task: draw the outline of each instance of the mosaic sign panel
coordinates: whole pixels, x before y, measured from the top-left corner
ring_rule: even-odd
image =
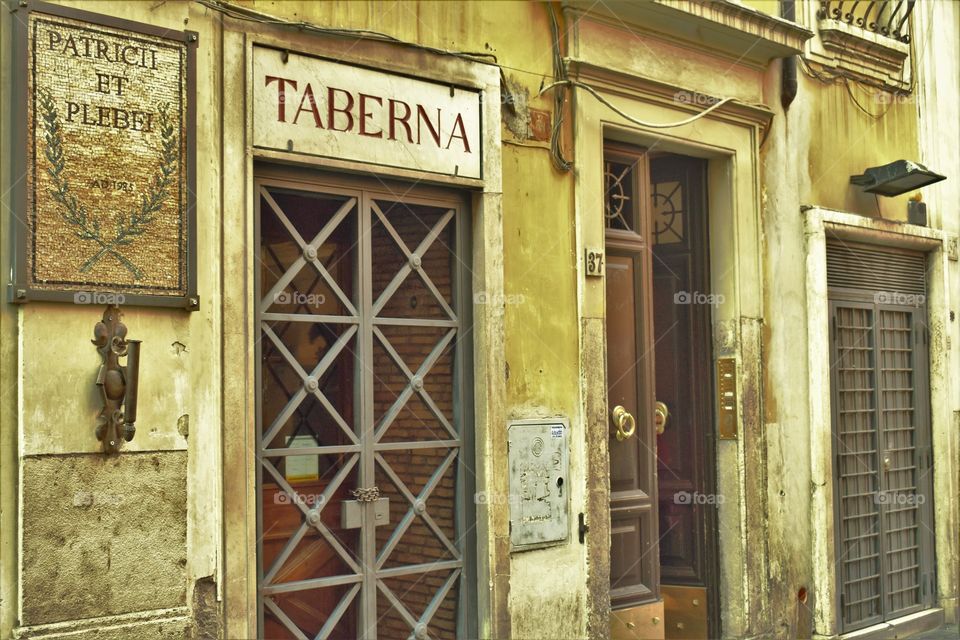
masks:
[[[21,237],[15,300],[58,299],[90,304],[107,295],[108,301],[196,308],[194,251],[193,140],[194,127],[192,107],[195,33],[170,31],[37,3],[20,22],[26,51],[25,106],[27,156],[24,171],[25,192],[17,226]]]

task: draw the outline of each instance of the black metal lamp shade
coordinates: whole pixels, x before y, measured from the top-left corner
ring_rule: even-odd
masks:
[[[864,187],[865,192],[886,196],[896,196],[915,189],[944,180],[947,177],[928,170],[924,165],[905,160],[898,160],[888,164],[866,169],[862,175],[851,176],[850,183]]]

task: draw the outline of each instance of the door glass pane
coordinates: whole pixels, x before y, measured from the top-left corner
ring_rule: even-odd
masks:
[[[356,326],[302,322],[265,322],[262,327],[261,356],[261,382],[264,447],[272,449],[290,447],[343,445],[355,442],[356,418],[353,401],[357,331]]]
[[[301,638],[291,630],[295,629],[310,639],[319,636],[334,639],[356,637],[356,610],[358,599],[359,584],[348,587],[342,586],[308,589],[293,593],[287,593],[269,597],[264,607],[263,625],[264,631],[263,637],[267,640],[292,640]],[[331,611],[333,615],[326,614]]]
[[[454,267],[455,235],[454,212],[450,209],[376,199],[372,204],[371,229],[373,276],[374,310],[379,317],[453,319],[452,305],[453,296],[452,277]]]
[[[457,632],[457,608],[459,579],[447,572],[429,572],[425,573],[386,578],[381,581],[380,596],[378,602],[379,638],[412,638],[411,626],[401,611],[409,612],[413,619],[419,620],[424,610],[429,606],[436,593],[443,597],[432,608],[435,612],[426,628],[428,637],[446,640],[458,640]]]
[[[289,465],[287,474],[280,472],[280,456],[264,459],[264,490],[261,497],[264,522],[269,523],[263,534],[262,565],[267,585],[274,585],[334,575],[353,575],[360,559],[357,529],[343,529],[341,524],[340,503],[349,497],[350,490],[356,485],[356,454],[337,455],[313,455],[315,469],[318,462],[321,468],[310,476],[304,473],[304,465],[297,465],[298,476],[292,476],[293,464]],[[345,467],[349,469],[345,474],[340,473]]]
[[[666,180],[652,183],[653,217],[653,239],[655,244],[659,245],[679,243],[684,240],[684,218],[685,214],[684,203],[684,194],[681,181]]]
[[[605,224],[608,229],[632,231],[637,231],[636,216],[636,210],[639,206],[635,187],[636,181],[636,164],[625,161],[621,162],[608,159],[605,163],[605,173],[604,177],[605,185],[604,202]]]
[[[341,315],[355,315],[356,300],[355,271],[357,232],[356,222],[357,214],[356,198],[272,189],[261,190],[260,214],[261,218],[260,233],[261,237],[260,270],[263,311],[275,313],[295,313]]]
[[[381,442],[399,442],[445,440],[458,437],[454,429],[453,397],[454,393],[453,354],[457,331],[447,327],[398,326],[385,325],[378,326],[374,346],[374,415]]]

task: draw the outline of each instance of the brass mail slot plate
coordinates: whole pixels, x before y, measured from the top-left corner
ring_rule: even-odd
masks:
[[[738,430],[737,367],[735,358],[720,358],[717,362],[717,408],[719,439],[738,439]]]
[[[355,529],[361,527],[363,511],[365,503],[357,500],[347,500],[342,503],[341,516],[341,527],[344,529]],[[381,497],[374,501],[374,526],[380,526],[389,523],[389,498]]]

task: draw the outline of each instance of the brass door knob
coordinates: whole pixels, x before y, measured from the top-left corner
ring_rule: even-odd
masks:
[[[635,434],[636,426],[635,419],[622,405],[617,405],[612,412],[612,418],[617,428],[616,435],[618,441],[623,441]]]
[[[661,435],[664,432],[670,413],[667,405],[663,402],[657,400],[655,407],[655,415],[654,417],[657,435]]]

